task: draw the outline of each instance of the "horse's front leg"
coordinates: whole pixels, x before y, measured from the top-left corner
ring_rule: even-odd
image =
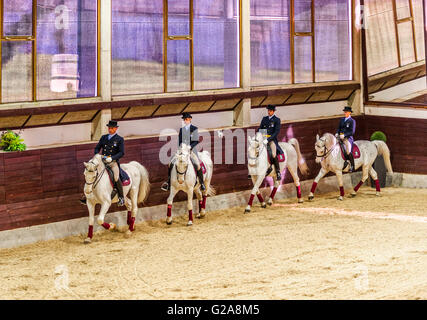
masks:
[[[103,226],[105,229],[110,230],[114,230],[116,227],[117,226],[113,223],[105,223],[104,221],[105,215],[107,212],[111,204],[111,200],[109,201],[104,201],[101,206],[100,213],[97,221],[99,225]]]
[[[341,170],[337,170],[335,173],[337,177],[340,190],[340,197],[339,195],[338,200],[342,201],[345,193],[344,194],[343,179],[342,171]]]
[[[193,211],[192,213],[193,207],[193,194],[194,190],[193,187],[189,187],[187,191],[187,207],[189,216],[187,226],[191,226],[193,223]]]
[[[252,179],[254,186],[251,192],[250,198],[248,202],[248,204],[245,210],[245,213],[249,213],[251,210],[251,206],[252,206],[255,195],[256,194],[260,194],[259,191],[259,187],[264,179],[264,176],[262,175],[257,175],[256,177],[252,176]],[[262,198],[258,197],[258,198],[263,201],[262,196],[260,197]],[[265,201],[263,204],[265,205]]]
[[[302,195],[301,190],[300,180],[298,176],[297,169],[297,165],[296,163],[294,167],[290,166],[288,166],[288,169],[291,174],[293,178],[294,182],[296,188],[297,196],[298,203],[303,203]]]
[[[171,184],[170,188],[170,192],[169,196],[167,200],[167,217],[166,222],[168,225],[172,224],[172,206],[173,200],[175,196],[178,191]]]
[[[86,239],[85,238],[84,243],[91,243],[93,236],[94,217],[95,213],[95,204],[88,200],[87,201],[87,205],[89,213],[89,222],[88,235]]]
[[[321,178],[323,178],[329,171],[321,167],[321,168],[318,174],[314,180],[312,186],[311,190],[308,197],[309,201],[313,200],[314,198],[314,193]]]

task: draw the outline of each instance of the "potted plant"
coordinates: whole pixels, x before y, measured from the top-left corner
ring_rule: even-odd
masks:
[[[10,130],[7,130],[1,134],[0,141],[0,150],[9,151],[22,151],[26,150],[26,146],[23,142],[23,139],[16,133]]]

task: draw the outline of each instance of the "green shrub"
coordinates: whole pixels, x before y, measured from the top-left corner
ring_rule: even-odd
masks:
[[[383,132],[379,131],[375,131],[377,132],[374,132],[371,136],[370,140],[372,141],[377,140],[381,140],[385,142],[386,142],[387,138],[386,140],[386,136]]]
[[[17,134],[10,130],[6,130],[8,131],[2,133],[0,141],[0,149],[4,150],[5,151],[22,151],[26,150],[26,146],[23,142],[23,139]]]

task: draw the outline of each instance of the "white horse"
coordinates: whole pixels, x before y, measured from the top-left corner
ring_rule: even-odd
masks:
[[[87,205],[89,213],[89,227],[88,236],[85,240],[85,243],[90,243],[93,236],[93,231],[95,208],[95,204],[102,204],[97,222],[106,229],[113,230],[117,227],[114,223],[104,223],[104,217],[112,203],[118,202],[118,198],[117,194],[112,200],[111,196],[113,189],[110,179],[101,155],[97,154],[88,162],[84,162],[85,168],[84,174],[85,180],[84,192],[87,199]],[[139,203],[143,203],[147,198],[150,190],[149,174],[145,167],[135,161],[125,164],[121,164],[121,168],[126,171],[130,178],[131,182],[128,186],[123,186],[123,192],[126,200],[125,205],[128,211],[127,222],[129,228],[127,235],[134,231],[135,218],[137,213]],[[130,199],[125,196],[129,195]]]
[[[317,134],[315,146],[316,154],[316,162],[321,164],[321,168],[312,185],[311,191],[309,195],[309,200],[313,200],[315,190],[320,179],[326,175],[330,171],[335,173],[337,177],[340,189],[340,195],[337,200],[343,200],[344,193],[342,173],[345,160],[342,159],[341,152],[341,148],[335,136],[329,133],[325,133],[321,138]],[[385,142],[378,140],[371,141],[363,140],[354,141],[354,145],[358,146],[360,153],[360,157],[355,159],[355,170],[362,166],[362,179],[353,190],[351,194],[354,197],[361,185],[365,182],[369,173],[375,181],[376,187],[376,195],[380,197],[380,186],[376,171],[372,167],[372,165],[378,155],[382,155],[384,159],[385,165],[388,172],[393,173],[390,158],[390,152],[388,147]],[[349,172],[349,167],[348,165],[344,171],[345,172]]]
[[[268,159],[267,146],[263,143],[265,141],[261,132],[257,132],[256,137],[248,137],[248,169],[254,186],[252,190],[248,205],[245,210],[245,213],[250,213],[253,200],[256,194],[261,204],[262,208],[266,208],[266,204],[259,190],[259,188],[265,177],[269,166]],[[297,139],[293,138],[286,142],[278,142],[285,155],[285,161],[279,163],[280,170],[282,173],[286,166],[293,178],[297,191],[298,202],[302,203],[300,180],[297,171],[299,167],[302,174],[305,175],[308,173],[308,168],[301,154],[299,144]],[[269,206],[273,204],[273,200],[281,181],[277,180],[274,166],[269,176],[273,177],[274,183],[274,187],[270,195],[268,202]]]
[[[172,224],[172,206],[173,200],[178,191],[183,191],[187,193],[187,206],[189,214],[189,219],[187,225],[190,226],[193,224],[193,203],[192,205],[194,191],[199,202],[199,212],[196,217],[199,218],[203,218],[206,213],[206,199],[208,195],[215,196],[215,189],[210,185],[213,172],[213,164],[209,151],[198,152],[199,160],[203,162],[206,168],[206,173],[203,174],[204,182],[206,189],[202,192],[200,189],[200,185],[193,165],[190,158],[191,152],[191,147],[182,143],[174,157],[175,159],[171,173],[170,193],[167,202],[167,215],[166,224]]]

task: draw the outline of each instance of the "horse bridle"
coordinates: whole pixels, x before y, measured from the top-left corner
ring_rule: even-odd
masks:
[[[322,155],[321,156],[316,153],[316,158],[321,158],[326,159],[331,153],[334,148],[335,148],[336,144],[335,144],[330,148],[332,149],[327,150],[326,145],[326,141],[324,141],[325,144],[323,148],[324,148],[324,154]],[[319,140],[321,140],[320,138]]]
[[[93,185],[92,191],[93,190],[94,190],[102,177],[106,169],[107,168],[104,168],[100,175],[97,169],[96,170],[95,180],[89,183],[86,181],[86,177],[85,180],[85,184],[89,185]],[[97,168],[97,165],[94,162],[90,161],[88,162],[96,166],[96,168]],[[86,168],[87,171],[93,173],[94,171],[89,170]],[[99,175],[99,179],[98,177]]]
[[[184,172],[180,172],[178,169],[178,167],[175,162],[175,169],[177,174],[181,176],[184,175],[184,179],[185,181],[186,174],[188,170],[188,162],[186,162],[186,168]],[[181,152],[177,155],[182,155],[182,152]]]
[[[265,147],[264,143],[257,141],[259,144],[262,144],[262,146],[257,148],[259,149],[258,152],[258,156],[254,157],[251,157],[249,154],[248,152],[248,158],[249,160],[253,160],[258,161],[259,159],[259,155],[260,157],[261,152]]]

